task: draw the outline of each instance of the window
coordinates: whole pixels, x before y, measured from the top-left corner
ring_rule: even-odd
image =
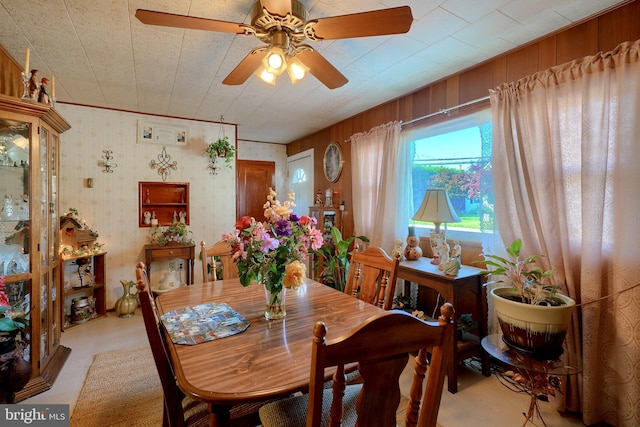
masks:
[[[415,132],[412,148],[413,159],[412,164],[412,179],[413,185],[412,202],[415,210],[421,203],[427,188],[446,188],[454,208],[462,222],[446,224],[448,237],[470,241],[478,241],[480,231],[491,231],[494,225],[493,192],[491,177],[491,149],[492,131],[490,110],[424,128]],[[433,227],[433,223],[416,222],[415,227]]]

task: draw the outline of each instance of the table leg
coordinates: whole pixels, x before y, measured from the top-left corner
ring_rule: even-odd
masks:
[[[230,424],[230,406],[226,405],[220,405],[210,404],[209,407],[210,411],[209,420],[209,427],[228,427]]]

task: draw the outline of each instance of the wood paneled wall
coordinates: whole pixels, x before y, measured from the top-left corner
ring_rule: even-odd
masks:
[[[0,94],[17,97],[21,97],[23,94],[23,88],[24,88],[21,76],[22,68],[8,53],[0,44]]]
[[[346,208],[343,223],[344,236],[353,236],[353,218],[350,214],[352,203],[350,148],[349,137],[355,133],[368,131],[376,126],[397,120],[404,122],[488,96],[490,90],[505,82],[512,81],[569,61],[598,53],[613,50],[619,43],[640,39],[640,0],[628,2],[601,15],[517,49],[434,83],[402,97],[382,104],[287,145],[287,155],[292,155],[312,148],[316,149],[314,181],[317,190],[333,189],[335,201],[345,201]],[[339,180],[332,185],[324,176],[322,161],[325,149],[330,142],[336,142],[342,147],[345,163]],[[451,111],[448,117],[437,115],[421,121],[412,126],[424,126],[489,107],[488,100],[473,105]]]

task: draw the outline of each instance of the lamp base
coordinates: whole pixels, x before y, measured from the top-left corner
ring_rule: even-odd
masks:
[[[442,253],[442,249],[446,238],[445,233],[441,232],[434,232],[430,234],[430,241],[432,252],[432,260],[430,264],[439,265]]]

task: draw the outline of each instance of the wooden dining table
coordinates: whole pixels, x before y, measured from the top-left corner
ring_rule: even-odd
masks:
[[[309,386],[312,339],[312,331],[316,322],[321,321],[328,325],[327,341],[342,336],[367,319],[384,310],[308,278],[298,290],[286,289],[286,318],[269,321],[265,319],[265,294],[263,286],[252,284],[244,288],[237,279],[196,284],[180,288],[161,295],[155,300],[160,315],[170,311],[205,303],[226,303],[250,322],[250,326],[242,333],[194,345],[173,344],[168,338],[168,346],[178,385],[184,393],[194,399],[208,403],[211,411],[209,426],[226,426],[229,422],[229,411],[232,405],[286,396],[299,391],[306,392]]]

